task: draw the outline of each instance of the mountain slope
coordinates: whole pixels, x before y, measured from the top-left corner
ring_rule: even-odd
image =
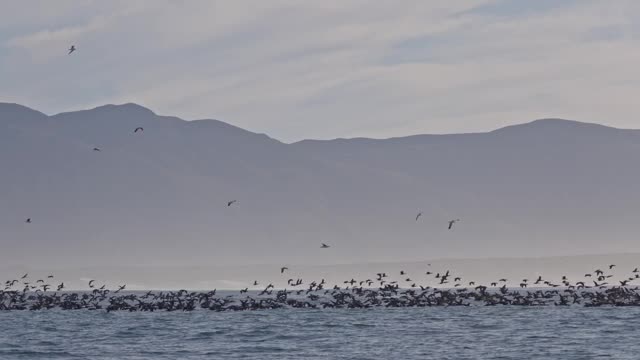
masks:
[[[184,121],[174,117],[159,116],[136,104],[108,105],[93,109],[50,116],[13,104],[0,104],[0,247],[0,261],[11,264],[36,263],[50,266],[66,262],[79,266],[131,264],[178,265],[253,263],[335,263],[418,260],[437,257],[516,256],[640,251],[640,244],[635,240],[640,214],[640,194],[636,190],[640,175],[640,132],[550,118],[478,134],[422,135],[381,140],[368,139],[310,140],[288,144],[214,120]],[[445,229],[448,219],[462,218],[452,231]],[[334,245],[329,250],[319,250],[320,241]],[[419,223],[414,220],[417,211],[424,212]],[[239,200],[232,207],[225,206],[232,199]],[[133,133],[135,127],[144,127],[144,132]],[[23,223],[28,216],[34,223]]]

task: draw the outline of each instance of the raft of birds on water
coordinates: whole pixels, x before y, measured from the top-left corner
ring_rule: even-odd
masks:
[[[291,308],[316,309],[336,308],[347,309],[454,306],[567,306],[571,305],[591,307],[604,306],[640,306],[640,289],[630,284],[640,278],[639,269],[635,268],[629,276],[613,285],[607,282],[613,275],[599,269],[585,275],[582,281],[570,282],[565,275],[558,284],[539,277],[532,282],[524,278],[517,287],[508,286],[508,279],[500,279],[489,286],[477,285],[472,281],[463,285],[461,277],[456,277],[449,272],[434,275],[439,287],[417,285],[404,271],[400,271],[406,286],[397,281],[390,281],[387,273],[378,273],[373,279],[359,280],[346,280],[342,285],[327,286],[325,281],[305,283],[302,279],[289,279],[287,288],[277,290],[273,284],[269,284],[261,291],[243,289],[238,292],[218,294],[216,290],[204,292],[182,290],[170,291],[126,292],[126,285],[122,285],[113,291],[90,280],[86,291],[66,291],[64,283],[50,285],[53,275],[31,282],[26,273],[19,279],[5,281],[5,289],[0,291],[0,311],[37,310],[66,310],[141,311],[193,311],[199,309],[218,311],[237,311]],[[615,265],[610,265],[607,270],[612,270]],[[433,275],[428,270],[425,275]],[[255,281],[254,286],[260,285]]]

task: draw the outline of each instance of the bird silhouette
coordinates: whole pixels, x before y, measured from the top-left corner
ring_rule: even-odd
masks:
[[[238,201],[236,200],[232,200],[228,202],[227,201],[227,205],[228,207],[232,205]]]
[[[422,212],[420,212],[416,215],[415,220],[416,221],[422,216]]]
[[[322,243],[321,248],[329,248],[330,246],[324,243]]]
[[[32,222],[31,218],[27,218],[25,222],[29,224],[33,223]]]
[[[456,219],[454,220],[450,220],[448,223],[448,228],[449,230],[452,229],[453,225],[457,222],[461,220],[460,219]]]
[[[281,270],[281,274],[285,272],[285,270],[288,270],[288,267],[283,267],[279,270]]]
[[[137,133],[139,131],[143,131],[145,130],[141,127],[137,127],[134,131],[134,133]]]
[[[70,54],[74,52],[75,50],[76,52],[76,48],[75,45],[73,45],[69,48],[68,53],[69,54]]]

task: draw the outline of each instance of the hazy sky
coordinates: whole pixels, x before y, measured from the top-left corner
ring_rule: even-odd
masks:
[[[4,0],[0,2],[0,101],[18,102],[50,114],[111,103],[136,102],[163,114],[188,118],[215,118],[289,142],[300,139],[365,136],[384,137],[413,134],[486,130],[543,117],[560,117],[638,129],[637,89],[640,82],[640,2],[633,0],[475,0],[355,1],[335,0],[313,1],[155,1],[66,1]],[[79,50],[69,57],[66,50],[74,43]]]

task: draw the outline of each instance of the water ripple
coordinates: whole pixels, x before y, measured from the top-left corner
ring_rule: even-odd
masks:
[[[222,313],[203,311],[188,313],[168,313],[108,314],[89,311],[55,312],[9,312],[0,315],[0,359],[214,359],[379,359],[590,359],[594,358],[637,359],[640,349],[636,340],[640,334],[640,327],[635,325],[640,309],[630,308],[544,308],[473,307],[469,308],[430,308],[354,310],[283,310],[259,312]]]

